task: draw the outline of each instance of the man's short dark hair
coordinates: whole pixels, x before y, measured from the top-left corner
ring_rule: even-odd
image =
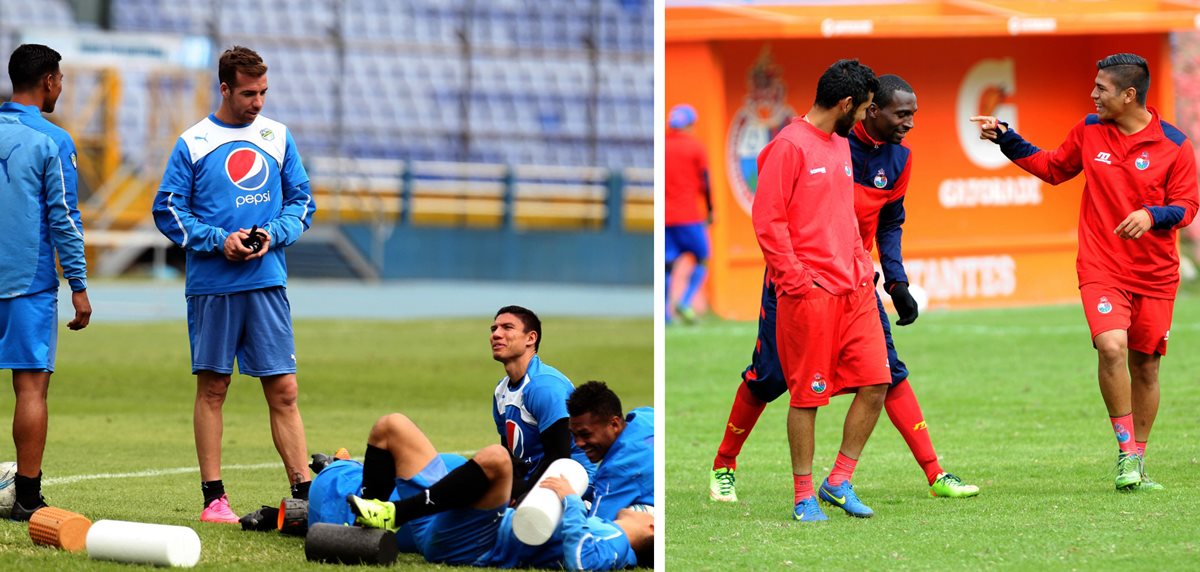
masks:
[[[1130,53],[1117,53],[1097,61],[1097,69],[1106,71],[1113,80],[1117,88],[1122,91],[1131,87],[1135,89],[1137,102],[1140,106],[1145,106],[1147,94],[1150,84],[1150,74],[1147,61],[1140,56]]]
[[[225,51],[220,57],[218,64],[218,73],[219,81],[227,85],[232,89],[236,87],[237,73],[239,72],[250,77],[258,78],[267,73],[267,67],[262,58],[252,49],[241,46],[235,46]]]
[[[586,413],[590,413],[602,419],[608,419],[614,416],[619,418],[623,418],[620,398],[602,381],[589,381],[576,388],[568,399],[566,404],[569,416],[575,417]]]
[[[893,74],[885,74],[878,77],[878,83],[879,87],[874,96],[873,101],[880,109],[885,108],[892,102],[897,91],[913,94],[913,89],[905,80],[898,76]]]
[[[522,323],[526,332],[536,332],[537,336],[535,343],[535,353],[538,351],[542,337],[542,332],[541,321],[533,311],[523,307],[515,305],[511,305],[500,308],[493,318],[498,317],[502,314],[512,314],[518,318]]]
[[[820,107],[830,109],[836,106],[839,101],[850,96],[855,108],[867,100],[871,94],[879,92],[879,83],[872,70],[855,59],[844,59],[836,62],[823,73],[818,82],[815,104]]]
[[[59,71],[60,67],[61,55],[55,50],[44,45],[36,44],[23,44],[16,48],[11,55],[8,67],[8,71],[14,92],[25,91],[35,87],[48,74],[53,74]]]

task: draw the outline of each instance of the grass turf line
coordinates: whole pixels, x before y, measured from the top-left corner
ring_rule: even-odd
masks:
[[[884,412],[861,458],[854,480],[859,497],[876,511],[875,519],[850,519],[841,510],[824,506],[831,522],[806,524],[791,521],[792,487],[786,432],[786,400],[770,403],[738,459],[738,504],[714,503],[707,498],[707,480],[742,369],[749,363],[757,323],[708,321],[695,328],[671,327],[666,336],[666,555],[671,568],[694,570],[779,569],[792,566],[827,570],[936,569],[1193,569],[1200,558],[1200,542],[1194,532],[1200,501],[1200,485],[1196,478],[1200,454],[1200,300],[1193,296],[1177,301],[1169,350],[1161,365],[1161,405],[1149,446],[1147,471],[1168,489],[1159,493],[1118,494],[1113,486],[1116,446],[1096,381],[1096,358],[1080,306],[922,314],[914,325],[893,329],[900,358],[906,362],[943,468],[982,488],[981,496],[971,499],[930,499],[924,476]],[[814,483],[827,476],[840,444],[841,423],[852,397],[842,395],[818,413]]]
[[[472,451],[500,441],[490,414],[492,392],[504,370],[491,358],[488,340],[490,318],[408,321],[297,320],[296,326],[301,408],[310,452],[330,453],[342,446],[361,457],[370,426],[378,416],[398,410],[413,418],[441,451]],[[57,368],[49,387],[50,429],[43,472],[47,478],[103,473],[121,473],[196,466],[192,429],[192,407],[196,384],[190,370],[186,325],[181,322],[138,324],[104,322],[101,315],[84,332],[61,332]],[[147,477],[90,480],[43,487],[51,504],[97,519],[111,519],[189,526],[198,531],[204,548],[197,569],[331,569],[304,561],[303,538],[241,531],[239,526],[198,523],[201,501],[198,472]],[[653,329],[651,320],[550,318],[544,317],[543,359],[579,384],[590,379],[606,380],[622,398],[625,409],[653,403]],[[255,467],[280,461],[271,440],[266,406],[256,379],[235,375],[225,409],[223,465],[249,465],[222,474],[234,511],[243,515],[264,504],[275,505],[288,493],[283,467]],[[31,544],[25,524],[0,519],[0,570],[130,569],[125,565],[88,560],[84,554],[69,554]],[[0,427],[11,426],[12,393],[0,390]],[[418,555],[401,555],[399,568],[431,569]],[[0,461],[16,457],[9,438],[0,440]]]

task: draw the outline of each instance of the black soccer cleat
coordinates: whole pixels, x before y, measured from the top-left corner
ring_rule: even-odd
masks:
[[[46,502],[44,498],[39,496],[38,504],[31,508],[26,508],[18,501],[14,503],[10,515],[10,519],[14,521],[29,521],[34,513],[38,510],[49,506]]]

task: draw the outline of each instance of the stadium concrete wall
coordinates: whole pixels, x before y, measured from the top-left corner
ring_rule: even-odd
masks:
[[[481,229],[396,226],[381,244],[369,225],[343,225],[342,230],[367,258],[379,264],[380,277],[384,279],[431,279],[629,285],[649,285],[653,283],[653,235],[646,233],[627,233],[619,231],[574,231]]]

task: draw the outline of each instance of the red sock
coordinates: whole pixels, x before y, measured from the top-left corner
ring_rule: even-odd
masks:
[[[1135,441],[1136,445],[1137,454],[1144,459],[1145,457],[1145,450],[1148,442]]]
[[[1136,454],[1137,450],[1135,439],[1133,420],[1133,415],[1130,413],[1120,417],[1110,417],[1110,421],[1119,446],[1119,450],[1123,453]]]
[[[713,469],[727,468],[736,469],[736,459],[752,430],[765,408],[766,402],[759,400],[749,389],[744,381],[739,387],[734,400],[725,430],[724,435],[713,464]]]
[[[931,485],[942,472],[921,410],[910,384],[905,380],[888,389],[885,400],[885,406],[888,416],[907,444],[914,457],[926,475],[928,481]]]
[[[803,499],[814,496],[814,492],[811,473],[806,475],[793,474],[795,495],[794,504],[798,503]]]
[[[844,481],[851,480],[858,460],[846,456],[839,451],[835,464],[828,478],[830,485],[835,486],[841,485]]]

